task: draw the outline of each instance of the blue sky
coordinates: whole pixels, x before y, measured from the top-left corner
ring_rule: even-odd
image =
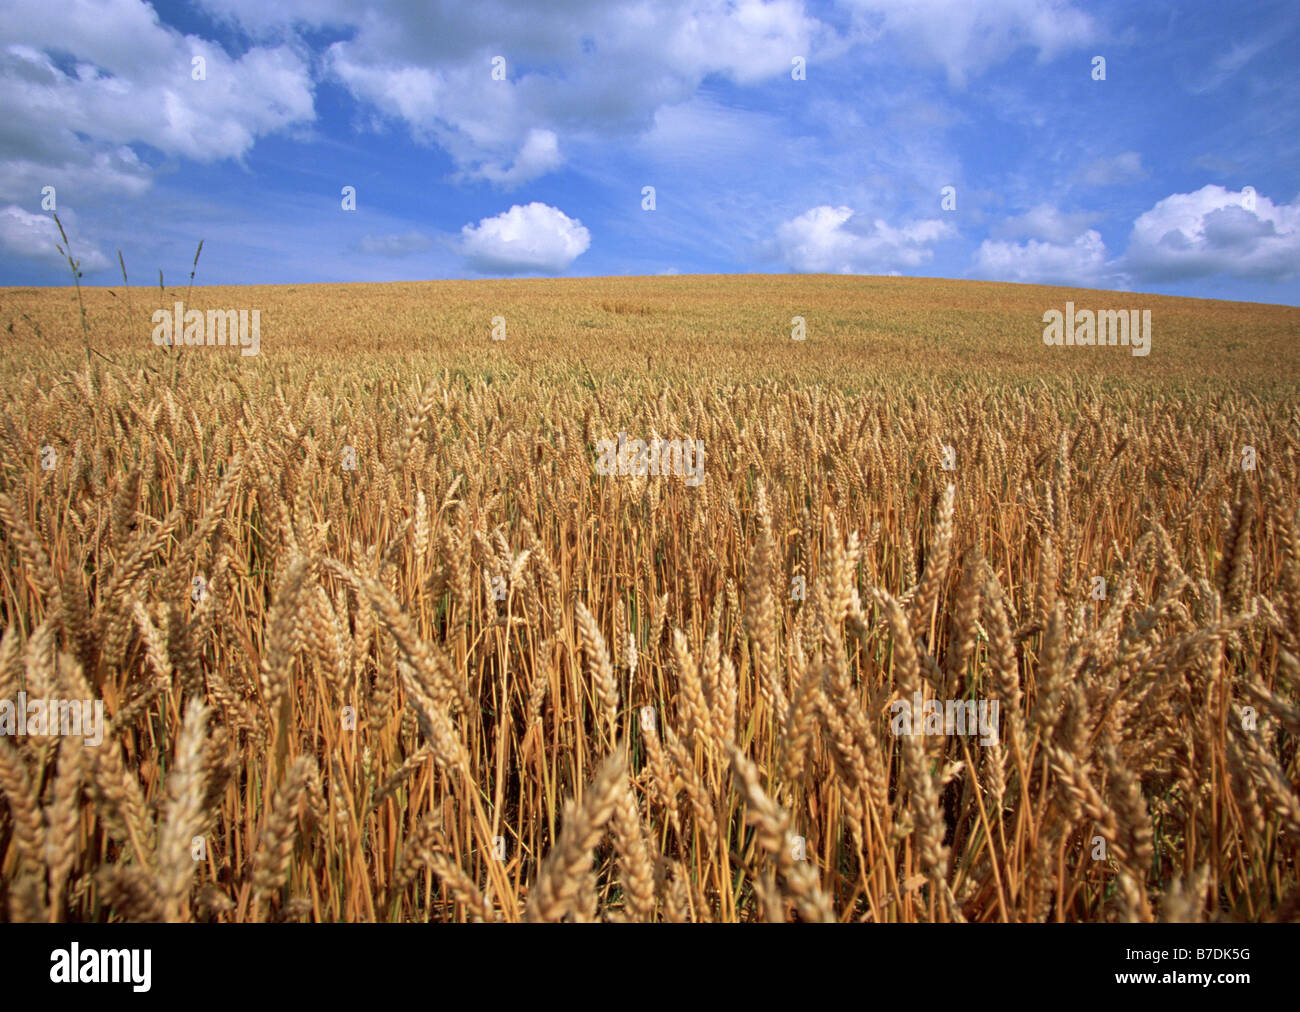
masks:
[[[134,284],[187,275],[197,240],[205,239],[198,283],[292,283],[493,277],[815,272],[908,275],[1049,283],[1300,305],[1300,9],[1291,3],[1070,3],[1063,0],[848,0],[838,3],[767,0],[381,2],[364,7],[349,0],[206,0],[148,5],[137,0],[6,0],[0,15],[0,284],[66,284],[42,190],[49,185],[90,284],[117,283],[120,248]],[[356,210],[342,209],[342,187],[356,187]],[[654,210],[643,209],[643,187],[654,186]],[[956,208],[943,208],[943,187],[954,187]]]

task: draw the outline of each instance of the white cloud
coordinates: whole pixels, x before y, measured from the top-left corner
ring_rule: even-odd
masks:
[[[1097,230],[1089,229],[1067,242],[1058,242],[1030,239],[1023,243],[985,240],[976,252],[975,264],[982,277],[991,280],[1030,283],[1071,285],[1086,287],[1127,287],[1124,277],[1107,261],[1107,250]]]
[[[1135,220],[1125,258],[1126,267],[1142,278],[1153,280],[1182,279],[1216,274],[1267,280],[1282,280],[1300,275],[1300,203],[1277,205],[1264,195],[1255,195],[1253,211],[1242,205],[1249,201],[1242,191],[1231,191],[1217,185],[1208,185],[1192,193],[1170,195]]]
[[[57,193],[74,193],[83,198],[89,195],[114,195],[139,196],[148,191],[152,182],[150,170],[127,144],[113,147],[78,142],[74,137],[67,148],[46,153],[29,150],[26,156],[0,157],[0,199],[30,200],[47,185],[55,185]],[[8,147],[0,140],[0,150]]]
[[[639,132],[652,126],[656,110],[690,99],[711,74],[745,85],[789,74],[793,56],[812,57],[833,33],[805,11],[804,0],[617,0],[607,3],[538,3],[534,0],[439,0],[417,5],[390,0],[360,7],[324,0],[297,0],[272,7],[248,0],[206,0],[206,8],[263,34],[303,25],[348,30],[348,37],[329,46],[323,64],[358,100],[405,124],[416,141],[440,146],[451,155],[463,175],[511,187],[561,165],[559,140],[567,135],[604,141],[612,132]],[[505,80],[492,79],[492,60],[499,55],[507,60]]]
[[[517,205],[497,216],[480,220],[477,226],[467,225],[462,228],[460,250],[472,268],[486,274],[556,273],[566,268],[590,246],[590,234],[580,221],[570,218],[558,209],[539,202]]]
[[[359,250],[364,254],[397,258],[428,250],[432,245],[432,239],[417,231],[380,235],[366,235],[358,243]]]
[[[1263,195],[1255,195],[1253,211],[1242,205],[1248,202],[1246,194],[1211,184],[1193,193],[1171,195],[1135,219],[1124,256],[1108,260],[1106,246],[1097,230],[1088,229],[1069,235],[1088,215],[1064,215],[1043,204],[1021,216],[1007,220],[994,231],[1000,235],[1034,235],[1024,243],[986,239],[976,252],[975,265],[983,276],[996,280],[1126,288],[1134,281],[1167,282],[1216,275],[1276,281],[1300,276],[1300,203],[1279,206]]]
[[[9,122],[0,130],[0,193],[15,197],[28,191],[33,180],[72,188],[89,181],[95,190],[138,194],[150,184],[152,173],[129,145],[146,144],[163,153],[204,161],[242,157],[261,136],[314,118],[311,82],[307,63],[289,46],[255,47],[234,59],[216,44],[162,25],[154,9],[140,0],[9,0],[0,7],[0,103]],[[205,80],[192,80],[193,57],[205,60]]]
[[[320,66],[367,108],[402,123],[418,142],[442,147],[454,161],[461,179],[482,179],[509,189],[556,169],[579,142],[605,143],[611,135],[673,129],[662,114],[693,99],[711,76],[745,86],[790,76],[792,58],[805,57],[812,69],[859,46],[862,59],[880,61],[902,52],[945,67],[954,82],[1032,47],[1042,60],[1091,41],[1100,33],[1092,18],[1065,0],[846,0],[855,27],[841,34],[830,24],[845,25],[842,11],[821,20],[804,0],[613,0],[598,5],[568,0],[540,4],[533,0],[431,0],[417,5],[401,0],[379,0],[361,7],[342,0],[288,0],[269,6],[262,0],[201,0],[208,12],[238,24],[257,38],[292,37],[305,28],[327,29],[344,37],[326,49]],[[499,56],[506,60],[506,79],[492,79],[492,60]]]
[[[479,176],[508,190],[557,168],[564,162],[559,150],[556,134],[549,130],[535,128],[530,130],[512,164],[507,168],[493,162],[485,162],[477,171]]]
[[[949,223],[934,219],[917,221],[895,229],[879,218],[864,226],[852,221],[855,213],[850,207],[822,205],[780,225],[777,230],[776,244],[781,258],[791,269],[800,272],[835,273],[870,273],[896,270],[900,267],[915,268],[932,258],[930,244],[956,235],[956,230]]]
[[[809,56],[807,49],[817,22],[805,16],[803,3],[795,0],[738,0],[729,3],[707,2],[690,4],[689,11],[668,39],[668,59],[680,71],[691,75],[720,73],[742,84],[750,84],[773,76],[791,73],[793,56]]]
[[[850,0],[870,37],[919,61],[942,64],[952,84],[962,86],[970,75],[1013,57],[1020,48],[1029,47],[1038,50],[1040,62],[1098,39],[1100,29],[1092,17],[1064,0],[876,0]]]
[[[0,208],[0,247],[7,255],[48,263],[66,265],[66,260],[57,248],[62,242],[52,216],[28,212],[13,204]],[[110,261],[99,249],[83,240],[78,234],[76,215],[69,209],[60,212],[60,219],[69,235],[72,255],[78,261],[83,274],[109,267]]]
[[[1052,244],[1067,245],[1086,230],[1098,216],[1087,212],[1064,213],[1050,204],[1043,203],[1022,214],[1002,219],[992,229],[993,234],[1001,238],[1030,238],[1044,240]]]

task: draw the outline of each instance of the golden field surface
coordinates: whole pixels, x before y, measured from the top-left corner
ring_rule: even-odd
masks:
[[[103,700],[104,739],[0,733],[0,919],[21,920],[1271,921],[1300,919],[1300,309],[1133,294],[925,279],[737,276],[91,290],[64,289],[0,289],[0,699]],[[153,345],[151,312],[179,299],[190,309],[260,309],[260,351]],[[1080,309],[1151,309],[1153,349],[1044,347],[1042,314],[1071,300]],[[619,436],[702,441],[705,477],[598,474],[599,442]],[[897,732],[899,705],[916,699],[998,706],[995,734]],[[791,340],[792,317],[804,317],[808,339]]]

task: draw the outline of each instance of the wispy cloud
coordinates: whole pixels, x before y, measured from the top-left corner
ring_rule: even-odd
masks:
[[[403,257],[430,249],[433,243],[431,239],[417,230],[401,234],[371,235],[363,236],[358,244],[359,251],[367,255],[391,257]]]
[[[1135,151],[1129,151],[1114,156],[1098,158],[1090,162],[1081,170],[1076,178],[1085,184],[1091,186],[1109,186],[1126,184],[1145,179],[1148,174],[1142,163],[1141,155]]]
[[[1268,37],[1261,37],[1256,39],[1235,42],[1212,62],[1209,72],[1190,85],[1190,90],[1196,94],[1204,94],[1218,89],[1239,71],[1272,45],[1277,39]]]

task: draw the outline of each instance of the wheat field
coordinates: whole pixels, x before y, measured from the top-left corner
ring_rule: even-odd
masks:
[[[0,289],[0,696],[103,700],[107,726],[98,746],[71,736],[0,735],[0,918],[16,921],[1267,921],[1300,919],[1300,309],[928,279],[739,276],[233,288],[85,289]],[[1152,353],[1044,346],[1041,315],[1070,299],[1080,306],[1152,308]],[[153,345],[149,314],[182,298],[188,306],[260,308],[261,351]],[[619,436],[702,441],[705,478],[597,473],[598,443]],[[996,735],[895,733],[898,701],[997,703]],[[807,340],[791,340],[792,317],[806,320]]]

